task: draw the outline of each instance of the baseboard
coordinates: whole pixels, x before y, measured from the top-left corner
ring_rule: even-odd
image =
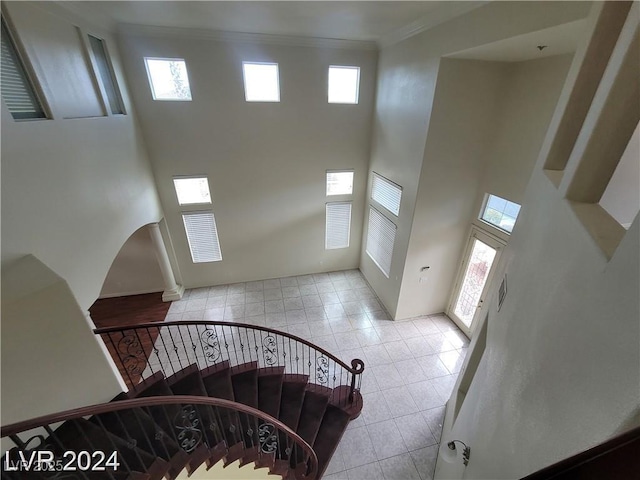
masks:
[[[155,293],[161,293],[164,291],[161,287],[160,289],[152,289],[137,291],[121,292],[117,293],[101,294],[97,299],[105,299],[110,298],[130,296],[146,294]]]

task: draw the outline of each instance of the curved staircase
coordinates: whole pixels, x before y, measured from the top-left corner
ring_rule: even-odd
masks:
[[[204,463],[209,468],[221,460],[227,465],[237,460],[243,465],[251,463],[285,479],[296,480],[321,478],[349,422],[360,414],[363,401],[358,389],[364,364],[356,358],[350,367],[333,355],[299,337],[263,327],[221,322],[167,322],[95,330],[103,338],[130,389],[108,403],[42,417],[2,428],[2,437],[9,437],[16,446],[2,459],[2,477],[11,480],[17,479],[68,478],[125,480],[175,478],[184,468],[190,473]],[[20,471],[19,462],[35,458],[39,451],[52,452],[58,462],[67,450],[78,453],[77,464],[81,461],[79,451],[116,453],[120,464],[117,470],[61,472]]]

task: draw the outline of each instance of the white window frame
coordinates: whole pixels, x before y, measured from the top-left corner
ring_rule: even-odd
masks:
[[[193,100],[193,95],[191,89],[191,83],[190,79],[186,60],[183,58],[155,57],[144,57],[144,62],[150,89],[152,94],[153,101],[183,102],[189,102]],[[154,86],[153,81],[149,68],[147,60],[177,61],[183,62],[185,67],[189,89],[189,98],[157,98]]]
[[[247,61],[243,61],[242,66],[243,82],[245,97],[245,101],[249,103],[279,103],[281,100],[281,96],[279,64],[275,62],[263,62]],[[245,66],[247,65],[270,65],[276,67],[276,79],[277,95],[277,99],[263,100],[252,100],[248,99],[247,78]]]
[[[326,203],[325,208],[325,216],[326,220],[325,225],[325,250],[331,250],[348,248],[350,245],[350,232],[352,216],[352,201],[346,202],[330,202]],[[346,239],[346,244],[341,244],[337,246],[329,246],[330,234],[330,228],[329,221],[330,215],[329,211],[332,206],[342,206],[344,205],[348,205],[348,219]]]
[[[403,188],[399,185],[383,176],[373,171],[371,193],[371,199],[390,213],[398,218],[401,206]],[[385,203],[385,198],[380,196],[376,197],[376,179],[378,179],[383,187],[388,189],[393,193],[391,190],[399,191],[397,206],[394,204]]]

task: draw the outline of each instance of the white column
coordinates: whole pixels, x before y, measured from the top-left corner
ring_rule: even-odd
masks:
[[[163,277],[164,285],[164,290],[162,298],[165,302],[177,300],[181,299],[184,293],[184,287],[176,283],[169,259],[159,227],[158,222],[147,225],[154,248],[157,260]]]

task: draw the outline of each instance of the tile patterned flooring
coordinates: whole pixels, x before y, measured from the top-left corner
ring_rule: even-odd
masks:
[[[362,415],[349,425],[324,475],[324,480],[406,480],[431,480],[433,476],[445,407],[467,351],[468,340],[446,315],[440,314],[392,322],[359,270],[351,270],[193,289],[186,291],[183,299],[172,303],[165,321],[204,320],[239,322],[264,326],[288,332],[309,340],[348,362],[355,357],[365,361],[361,390],[364,400]]]

